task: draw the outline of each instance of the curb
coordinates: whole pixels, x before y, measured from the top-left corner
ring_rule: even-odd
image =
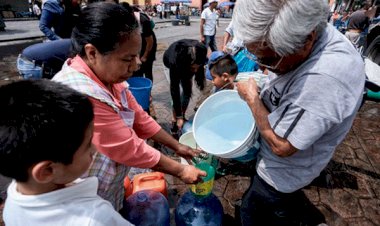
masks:
[[[19,41],[28,41],[36,39],[42,39],[46,36],[31,36],[33,37],[28,37],[18,38],[8,39],[0,40],[0,43],[8,42]]]

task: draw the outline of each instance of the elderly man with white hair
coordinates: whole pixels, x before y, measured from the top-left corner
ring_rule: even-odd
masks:
[[[242,225],[301,225],[296,215],[302,215],[303,205],[301,189],[312,182],[326,166],[332,157],[336,148],[348,133],[361,103],[365,77],[363,60],[346,38],[326,22],[328,15],[327,0],[239,0],[236,5],[233,18],[237,37],[243,41],[248,51],[255,55],[261,68],[271,71],[269,80],[260,91],[253,79],[238,83],[238,92],[250,107],[261,136],[261,149],[258,155],[256,169],[257,174],[252,177],[251,185],[243,197],[241,209]]]

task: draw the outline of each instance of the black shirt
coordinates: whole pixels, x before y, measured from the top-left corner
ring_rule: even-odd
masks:
[[[140,22],[142,30],[141,37],[142,35],[142,45],[140,55],[141,56],[144,54],[146,47],[147,44],[145,38],[150,37],[148,36],[153,36],[153,45],[151,51],[150,51],[148,56],[148,60],[154,61],[157,48],[157,40],[155,34],[151,25],[152,25],[149,17],[145,14],[140,12]]]

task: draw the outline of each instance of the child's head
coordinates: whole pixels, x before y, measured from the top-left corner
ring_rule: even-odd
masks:
[[[0,174],[13,178],[19,182],[28,182],[31,178],[38,182],[44,183],[51,182],[57,184],[63,184],[73,181],[84,173],[91,163],[94,150],[91,143],[93,128],[93,112],[92,105],[87,97],[68,87],[49,80],[24,80],[5,85],[0,87]]]
[[[211,53],[208,64],[208,69],[206,73],[207,78],[212,79],[213,83],[218,89],[223,88],[227,88],[228,85],[230,85],[229,88],[233,88],[233,82],[236,77],[238,73],[238,70],[237,65],[235,61],[231,55],[223,52],[221,51],[215,51]]]

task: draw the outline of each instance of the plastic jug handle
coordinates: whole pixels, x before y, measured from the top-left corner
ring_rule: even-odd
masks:
[[[138,181],[147,181],[157,179],[162,179],[163,177],[163,175],[161,174],[157,174],[155,175],[151,175],[144,177],[138,179]]]

